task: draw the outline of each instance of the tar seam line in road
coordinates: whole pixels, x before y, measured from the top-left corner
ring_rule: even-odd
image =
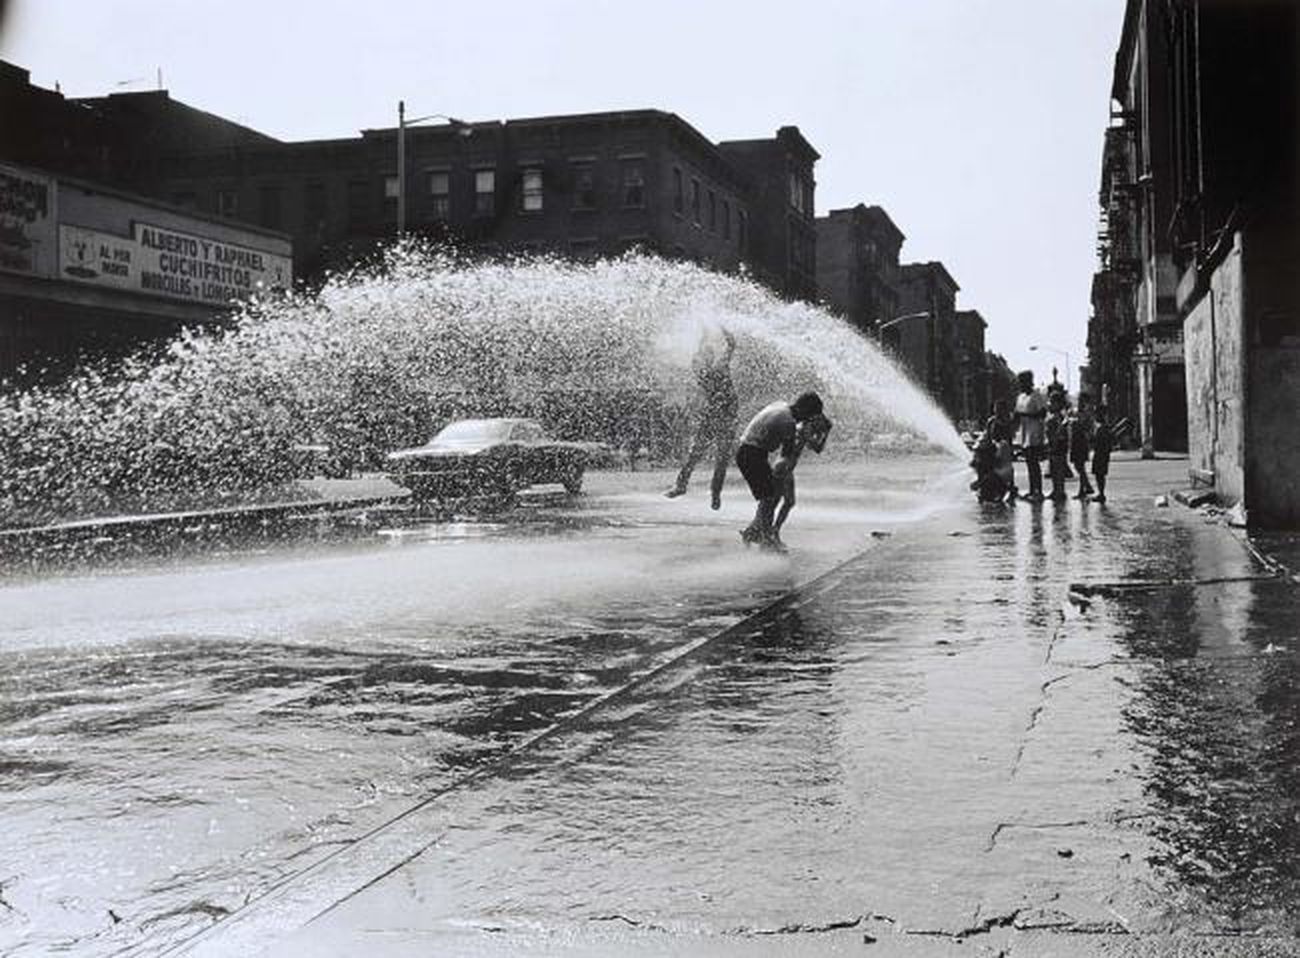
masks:
[[[864,559],[876,547],[873,542],[863,551],[855,554],[788,592],[727,628],[699,639],[642,675],[594,700],[575,713],[510,749],[489,763],[430,793],[414,804],[369,829],[343,846],[332,851],[298,871],[290,873],[269,886],[246,906],[194,934],[162,950],[163,955],[181,954],[248,918],[260,902],[269,901],[279,892],[451,793],[508,769],[520,758],[545,743],[579,726],[598,712],[625,699],[691,659],[710,646],[727,638],[753,629],[755,625],[791,609],[796,609],[820,598],[839,585],[850,568]],[[316,920],[414,859],[438,841],[441,836],[435,836],[412,852],[322,909],[314,912],[303,924]]]

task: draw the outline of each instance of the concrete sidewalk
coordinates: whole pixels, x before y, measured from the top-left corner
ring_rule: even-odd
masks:
[[[183,950],[193,954],[396,955],[1116,954],[1289,955],[1300,949],[1300,774],[1297,770],[1300,670],[1296,583],[1258,561],[1240,537],[1183,506],[1157,507],[1154,497],[1182,484],[1186,462],[1120,459],[1114,465],[1108,504],[980,506],[970,501],[885,542],[559,727],[505,764],[433,797],[218,924]]]

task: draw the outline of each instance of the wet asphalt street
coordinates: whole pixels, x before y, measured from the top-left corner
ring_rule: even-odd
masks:
[[[1156,507],[1153,496],[1180,483],[1185,463],[1120,460],[1112,475],[1112,503],[996,507],[962,501],[908,527],[717,634],[693,644],[491,765],[422,800],[188,943],[190,954],[455,955],[759,954],[1290,955],[1300,951],[1300,791],[1297,787],[1297,584],[1258,562],[1240,536],[1182,506]]]
[[[454,514],[414,510],[400,503],[323,515],[303,511],[260,533],[258,523],[216,523],[192,516],[164,532],[97,527],[68,541],[45,537],[49,549],[6,565],[0,583],[0,803],[0,954],[156,954],[241,911],[341,848],[375,846],[360,838],[425,799],[488,776],[504,755],[783,596],[795,585],[884,540],[878,537],[954,503],[951,459],[877,461],[869,466],[809,463],[804,500],[790,523],[791,555],[778,559],[743,548],[736,533],[753,507],[739,485],[728,490],[722,512],[711,512],[703,492],[673,502],[663,499],[667,473],[595,473],[577,500],[541,488],[511,506],[482,504]]]

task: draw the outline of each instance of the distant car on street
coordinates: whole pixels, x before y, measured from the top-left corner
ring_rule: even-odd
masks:
[[[601,452],[601,444],[557,441],[548,437],[537,421],[519,418],[457,420],[441,430],[427,445],[388,453],[385,468],[390,479],[409,489],[418,498],[452,498],[478,496],[508,496],[530,486],[547,483],[560,483],[570,495],[580,492],[587,463]]]

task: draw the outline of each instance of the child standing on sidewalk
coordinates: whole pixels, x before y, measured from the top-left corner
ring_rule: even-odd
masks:
[[[1079,481],[1078,490],[1074,498],[1085,501],[1094,493],[1087,474],[1087,466],[1091,448],[1091,435],[1093,428],[1090,395],[1080,392],[1076,409],[1066,420],[1069,450],[1069,461],[1077,472]]]
[[[1102,503],[1106,501],[1105,490],[1111,452],[1114,440],[1113,432],[1108,422],[1108,411],[1105,405],[1098,407],[1092,438],[1092,469],[1097,488],[1097,494],[1093,497],[1094,501]]]
[[[1050,393],[1049,410],[1045,425],[1049,463],[1049,473],[1052,483],[1051,500],[1060,502],[1066,499],[1065,479],[1068,473],[1068,439],[1065,416],[1067,407],[1063,390],[1055,390]]]

